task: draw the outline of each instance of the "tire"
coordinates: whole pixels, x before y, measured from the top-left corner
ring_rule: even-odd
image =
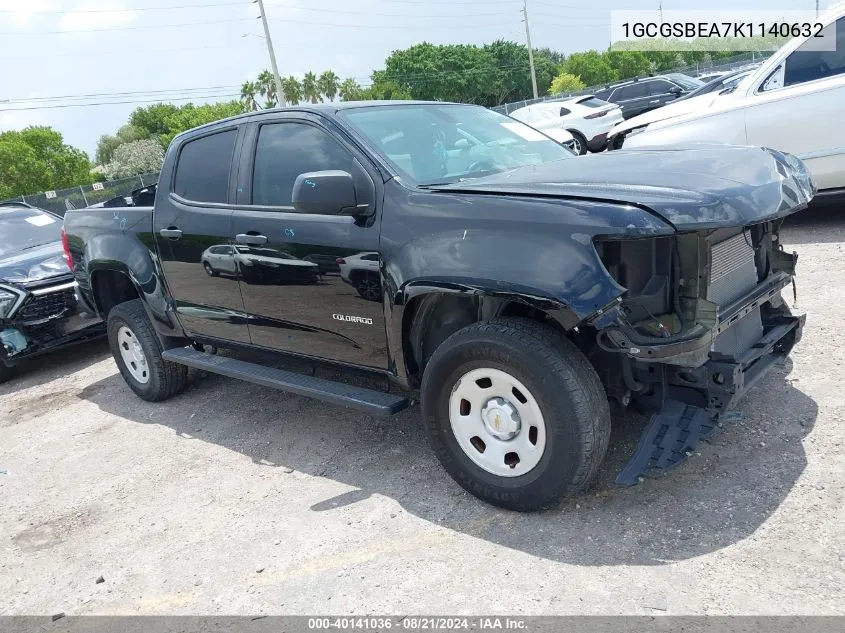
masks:
[[[534,511],[551,505],[562,497],[581,491],[596,473],[607,449],[611,423],[606,393],[595,370],[574,344],[557,331],[524,319],[499,319],[467,326],[451,336],[437,348],[425,368],[421,388],[423,423],[431,445],[443,467],[465,490],[490,504],[517,511]],[[477,388],[487,383],[477,377],[487,372],[499,384],[503,373],[519,384],[519,392],[509,393],[505,409],[495,409],[503,398],[492,397],[482,406],[459,398],[475,381]],[[499,429],[500,412],[517,410],[526,419],[514,424],[522,426],[514,438],[498,439],[487,432],[490,428],[480,414],[488,414],[492,405],[496,428]],[[459,438],[454,429],[467,421],[469,425]],[[515,463],[509,450],[526,455]],[[490,395],[499,396],[496,383],[491,383]],[[532,418],[529,410],[539,410],[540,418]],[[504,454],[505,469],[496,460]],[[467,442],[469,434],[479,433]],[[533,433],[535,446],[529,446]],[[482,449],[475,440],[482,439]]]
[[[587,141],[585,137],[579,131],[573,129],[567,130],[571,133],[576,144],[575,151],[580,155],[585,155],[588,151]]]
[[[142,399],[153,402],[165,400],[183,390],[187,382],[187,367],[166,361],[162,359],[162,345],[149,322],[141,299],[136,299],[116,306],[108,313],[107,330],[109,345],[121,374],[131,389]]]
[[[363,298],[370,301],[381,301],[382,297],[382,292],[379,276],[372,273],[365,273],[358,276],[355,285],[358,294]]]
[[[208,262],[204,262],[203,267],[205,271],[209,276],[214,277],[218,276],[219,274],[218,272],[213,269],[213,268]]]

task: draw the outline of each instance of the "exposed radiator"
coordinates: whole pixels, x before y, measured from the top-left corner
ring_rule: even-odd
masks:
[[[754,251],[748,235],[743,232],[712,246],[710,279],[707,298],[718,306],[726,306],[752,289],[758,284],[757,271],[754,259]],[[761,337],[763,332],[760,312],[757,308],[716,339],[712,350],[726,354],[743,353]]]
[[[711,246],[711,262],[710,283],[708,289],[708,299],[718,305],[723,306],[728,304],[750,290],[757,285],[757,272],[754,260],[754,250],[750,242],[750,238],[744,232]]]

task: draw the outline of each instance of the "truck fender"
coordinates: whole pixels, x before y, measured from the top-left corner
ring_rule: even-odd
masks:
[[[148,316],[156,329],[163,336],[181,336],[181,330],[169,305],[157,254],[145,244],[136,239],[129,239],[121,234],[94,235],[86,244],[84,253],[92,302],[97,308],[103,318],[107,317],[98,303],[94,281],[98,272],[103,271],[117,272],[126,276],[131,282],[143,303]]]

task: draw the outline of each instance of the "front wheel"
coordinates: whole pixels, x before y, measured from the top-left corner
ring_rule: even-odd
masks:
[[[606,451],[611,427],[607,398],[596,372],[577,347],[556,330],[522,319],[504,319],[471,325],[454,334],[438,347],[425,368],[421,390],[422,411],[426,430],[436,455],[449,474],[470,493],[492,504],[519,511],[532,511],[551,505],[561,497],[582,490],[594,475]]]
[[[183,390],[187,382],[187,370],[185,366],[162,360],[162,346],[148,319],[141,300],[136,299],[116,306],[109,312],[107,326],[109,345],[120,372],[126,382],[137,395],[146,401],[162,401]]]
[[[207,262],[203,262],[203,267],[205,271],[209,276],[213,277],[218,276],[219,273]]]

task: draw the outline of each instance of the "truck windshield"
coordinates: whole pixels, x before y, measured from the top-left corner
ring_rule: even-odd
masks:
[[[24,250],[61,241],[61,223],[58,218],[38,210],[26,208],[0,208],[0,258],[10,256]]]
[[[543,133],[516,120],[481,107],[462,105],[410,104],[360,107],[345,110],[340,113],[352,127],[365,137],[402,177],[418,186],[455,182],[529,165],[573,158],[573,154]]]

